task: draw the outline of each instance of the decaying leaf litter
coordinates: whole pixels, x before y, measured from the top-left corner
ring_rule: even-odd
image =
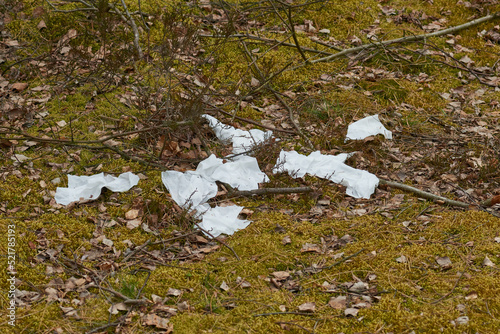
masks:
[[[229,7],[206,2],[187,7],[182,17],[158,13],[151,5],[127,3],[129,14],[136,10],[150,14],[133,20],[149,43],[141,39],[144,61],[132,61],[137,51],[133,29],[119,17],[108,12],[110,25],[91,28],[92,16],[77,17],[26,4],[8,4],[3,18],[1,91],[2,101],[2,195],[0,207],[5,224],[15,221],[18,227],[18,327],[28,332],[144,332],[148,331],[203,332],[409,332],[413,331],[490,332],[498,328],[499,304],[497,294],[499,245],[497,208],[478,210],[481,203],[498,195],[498,44],[496,20],[449,34],[412,43],[363,48],[331,62],[314,62],[338,51],[407,35],[420,35],[451,28],[498,11],[495,2],[367,2],[363,3],[288,5],[266,1],[261,7]],[[159,177],[159,170],[191,170],[211,153],[224,158],[232,150],[216,141],[210,128],[196,117],[207,112],[241,129],[272,129],[281,139],[254,150],[262,168],[269,176],[281,148],[307,154],[315,150],[330,154],[357,152],[347,163],[377,176],[472,205],[469,210],[452,209],[388,187],[379,187],[368,201],[347,197],[342,187],[309,176],[295,180],[284,174],[274,175],[266,188],[311,188],[308,193],[272,194],[224,199],[235,190],[219,185],[218,205],[241,204],[252,225],[230,237],[214,239],[195,230],[196,220],[171,200]],[[66,174],[89,175],[104,172],[117,175],[131,170],[142,178],[140,185],[126,193],[106,193],[96,201],[60,207],[52,200],[56,186],[65,186]],[[344,143],[347,126],[354,121],[376,113],[395,137],[390,142],[380,136]],[[227,38],[202,37],[195,43],[182,43],[182,37],[194,34]],[[128,42],[128,49],[108,37],[110,32]],[[49,49],[31,43],[41,37],[48,41]],[[86,38],[100,36],[89,49]],[[174,29],[165,29],[172,21],[179,22]],[[198,26],[193,32],[186,17]],[[303,67],[304,55],[312,64]]]

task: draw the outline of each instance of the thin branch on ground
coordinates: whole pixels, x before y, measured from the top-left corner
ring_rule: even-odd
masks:
[[[434,201],[440,204],[446,204],[451,206],[455,206],[463,208],[469,208],[474,205],[472,205],[464,202],[452,200],[444,197],[427,192],[408,185],[392,181],[388,181],[386,180],[380,179],[380,184],[395,188],[413,193],[419,197],[420,197]]]
[[[341,264],[352,258],[353,258],[358,255],[366,249],[363,248],[357,252],[346,257],[330,265],[325,267],[317,268],[318,269],[324,270],[326,269],[330,269],[333,267]]]
[[[212,239],[221,244],[227,248],[234,254],[238,261],[241,261],[240,257],[238,255],[231,246],[228,245],[224,242],[220,240],[209,232],[201,227],[200,227],[199,223],[195,222],[194,223],[197,227],[199,229],[203,232],[205,233],[212,238]]]
[[[309,61],[310,63],[314,63],[330,61],[337,58],[368,49],[375,48],[392,44],[413,42],[416,41],[424,40],[428,38],[441,36],[455,33],[462,30],[475,26],[482,23],[496,19],[500,17],[500,12],[497,12],[478,19],[453,27],[425,34],[408,36],[385,41],[379,42],[369,43],[356,47],[344,50],[333,55]]]
[[[287,110],[289,114],[289,118],[292,123],[299,134],[303,139],[307,145],[310,149],[314,150],[314,146],[310,140],[303,132],[300,127],[296,122],[293,115],[293,111],[289,105],[285,102],[278,92],[271,87],[267,82],[265,86],[268,90],[272,92],[273,94]],[[265,77],[264,75],[256,63],[256,61],[248,49],[245,42],[241,40],[241,43],[244,49],[245,53],[251,62],[255,70],[261,81],[265,81]]]
[[[257,314],[252,315],[253,317],[268,316],[275,315],[290,314],[297,315],[312,316],[316,314],[312,313],[298,312],[294,312],[288,311],[290,312],[273,312]]]
[[[234,34],[227,36],[229,38],[239,38],[237,39],[244,38],[263,42],[265,43],[282,45],[288,47],[297,48],[297,45],[275,39],[271,39],[249,34]],[[303,51],[320,54],[329,55],[333,55],[332,53],[320,50],[313,49],[301,46],[299,48]],[[324,46],[334,49],[338,51],[344,50],[334,46],[326,44],[328,43],[318,42],[311,39],[312,41]],[[212,38],[226,38],[225,36],[221,36],[205,34],[200,34],[199,37]]]
[[[246,191],[231,191],[226,195],[229,197],[248,197],[256,195],[282,194],[300,193],[304,193],[313,191],[312,187],[297,187],[295,188],[264,188]]]
[[[131,305],[140,305],[152,303],[149,300],[145,299],[133,299],[126,296],[112,289],[103,287],[99,285],[95,285],[93,286],[87,286],[90,288],[92,287],[109,292],[115,296],[116,297],[122,299],[124,304]]]
[[[458,285],[465,273],[465,269],[460,275],[456,281],[452,289],[446,294],[438,299],[434,301],[430,302],[430,304],[436,304],[440,302],[452,294],[456,289]]]
[[[151,241],[149,238],[146,242],[141,245],[137,247],[132,251],[128,254],[127,255],[121,262],[125,262],[134,255],[143,249],[151,243]]]
[[[286,133],[291,134],[297,134],[295,133],[297,132],[288,130],[267,126],[253,120],[237,116],[230,113],[214,105],[205,102],[206,104],[215,109],[219,112],[226,115],[234,118],[247,123],[256,125],[257,126],[273,131]]]

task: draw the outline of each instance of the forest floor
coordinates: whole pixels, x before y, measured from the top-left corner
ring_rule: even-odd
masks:
[[[500,210],[494,199],[500,194],[500,64],[500,7],[495,0],[313,1],[210,2],[60,1],[5,0],[0,2],[0,249],[4,259],[1,272],[0,325],[1,333],[497,333],[500,326]],[[189,171],[213,153],[221,159],[231,154],[231,146],[220,142],[202,116],[208,114],[241,130],[272,130],[274,137],[251,152],[271,181],[260,184],[261,189],[310,187],[312,191],[232,197],[232,189],[219,183],[217,196],[208,202],[213,206],[243,205],[242,217],[252,223],[231,235],[212,236],[199,229],[199,220],[173,200],[161,179],[162,170]],[[368,200],[347,196],[345,187],[314,176],[294,177],[272,171],[281,150],[325,154],[354,153],[345,163],[381,178],[466,204],[459,208],[381,183]],[[104,191],[98,198],[61,205],[54,200],[57,187],[68,187],[68,175],[88,176],[104,172],[115,176],[128,171],[140,176],[139,184],[127,192]],[[348,125],[369,115],[378,115],[393,139],[379,135],[345,142]]]

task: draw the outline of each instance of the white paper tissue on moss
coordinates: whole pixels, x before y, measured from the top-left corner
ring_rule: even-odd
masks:
[[[233,147],[233,154],[241,154],[250,150],[254,146],[262,143],[271,138],[272,138],[272,131],[266,131],[266,132],[256,129],[252,129],[248,131],[241,130],[222,123],[210,115],[205,114],[201,116],[208,120],[210,126],[213,130],[218,139],[225,143],[232,143]]]
[[[374,136],[378,134],[384,135],[386,139],[392,139],[392,132],[386,129],[379,119],[379,115],[373,115],[364,118],[353,123],[349,125],[346,137],[346,141],[349,140],[362,140],[370,136]]]
[[[68,175],[68,188],[58,187],[56,190],[55,199],[57,204],[67,205],[72,202],[83,200],[96,200],[100,195],[103,187],[105,187],[114,192],[122,192],[130,190],[133,186],[137,185],[139,181],[139,177],[131,172],[127,172],[116,177],[102,173],[90,176],[80,176]]]
[[[281,151],[276,165],[273,172],[287,172],[293,177],[302,177],[307,174],[327,179],[333,182],[346,186],[346,193],[351,196],[357,198],[370,198],[379,182],[378,178],[374,175],[366,171],[353,168],[343,163],[351,154],[340,154],[336,156],[322,154],[318,151],[312,153],[308,156],[300,154],[295,151],[285,152],[287,151]]]

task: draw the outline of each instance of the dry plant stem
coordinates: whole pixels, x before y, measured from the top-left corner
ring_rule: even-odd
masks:
[[[302,131],[299,126],[295,121],[293,115],[293,111],[287,103],[283,99],[278,92],[270,87],[266,82],[266,88],[270,90],[274,95],[287,110],[289,113],[289,118],[299,134],[304,140],[310,149],[314,150],[314,147],[312,143]],[[257,65],[252,55],[248,49],[245,42],[241,40],[241,44],[243,45],[245,52],[251,61],[255,69],[261,80],[261,81],[265,81],[265,76]]]
[[[128,18],[128,21],[127,19],[114,5],[110,3],[109,6],[120,16],[123,21],[130,25],[133,31],[134,35],[134,45],[138,54],[138,56],[141,60],[143,57],[143,53],[139,43],[139,34],[137,26],[134,19],[132,17],[124,1],[125,0],[121,0],[122,5]]]
[[[469,22],[464,24],[430,33],[419,35],[408,36],[386,41],[365,44],[360,46],[344,50],[333,55],[309,61],[311,63],[315,63],[329,61],[353,53],[368,49],[392,44],[412,42],[427,39],[427,38],[440,36],[448,34],[452,34],[464,29],[466,29],[474,26],[500,17],[500,12],[497,12]]]
[[[355,253],[340,260],[336,262],[331,265],[325,267],[317,268],[319,269],[326,270],[324,269],[329,269],[335,266],[339,265],[352,258],[358,255],[365,250],[363,247],[362,249]]]
[[[273,312],[257,314],[254,314],[253,317],[266,316],[277,315],[286,314],[301,315],[308,316],[312,316],[316,314],[312,313],[298,312],[293,312],[289,311],[291,312]]]
[[[481,203],[481,206],[486,207],[490,207],[496,204],[500,203],[500,195],[497,195],[493,197],[486,200]]]
[[[138,252],[143,249],[148,245],[150,244],[151,240],[149,239],[143,244],[137,247],[126,256],[121,262],[125,262]]]
[[[195,222],[195,225],[203,232],[210,236],[212,239],[221,244],[227,248],[234,254],[238,261],[241,261],[240,257],[238,255],[234,250],[233,248],[228,245],[224,242],[218,239],[211,234],[211,233],[204,229],[200,227],[198,223]]]
[[[455,206],[463,208],[469,208],[473,205],[463,202],[453,200],[427,192],[421,190],[408,185],[396,182],[380,179],[380,184],[389,186],[395,188],[413,193],[418,196],[427,199],[435,201],[439,201],[451,206]]]
[[[436,304],[440,302],[449,296],[454,292],[458,285],[465,273],[465,271],[463,271],[458,278],[455,283],[452,289],[446,294],[440,298],[434,301],[430,302],[430,304]]]
[[[150,301],[146,299],[132,299],[112,289],[107,288],[100,286],[93,286],[100,289],[111,293],[115,296],[121,299],[123,299],[123,303],[131,305],[139,305],[146,304],[150,303]]]
[[[279,321],[275,323],[280,324],[292,325],[298,327],[306,332],[310,334],[314,334],[314,331],[311,331],[306,328],[302,326],[292,322]]]
[[[118,321],[101,326],[93,329],[85,333],[87,334],[91,334],[100,332],[104,332],[104,330],[110,327],[114,327],[124,323],[126,319],[126,317],[125,316],[121,316]]]
[[[228,197],[247,197],[255,195],[281,194],[302,193],[311,192],[313,189],[309,187],[298,187],[294,188],[266,188],[258,189],[247,191],[232,191],[227,194]]]
[[[293,48],[297,48],[297,45],[274,39],[270,39],[262,37],[249,34],[234,34],[226,37],[230,38],[243,38],[250,39],[272,44],[277,44]],[[333,55],[332,53],[324,51],[309,48],[305,47],[299,46],[302,51],[320,54],[329,55]],[[342,51],[342,49],[329,45],[325,43],[319,42],[312,40],[312,41],[330,48],[340,51]],[[226,36],[209,35],[205,34],[200,34],[199,37],[212,38],[221,38]]]
[[[295,128],[299,134],[304,140],[308,147],[312,150],[314,150],[314,146],[310,140],[303,132],[298,124],[294,118],[293,114],[293,110],[290,107],[283,99],[279,94],[278,92],[271,88],[269,88],[280,102],[287,110],[289,113],[289,118]]]
[[[234,115],[216,106],[207,103],[209,106],[226,115],[247,123],[253,124],[266,129],[278,132],[281,132],[291,134],[296,134],[296,132],[288,130],[275,128],[274,127],[266,126],[258,122],[245,118]]]

